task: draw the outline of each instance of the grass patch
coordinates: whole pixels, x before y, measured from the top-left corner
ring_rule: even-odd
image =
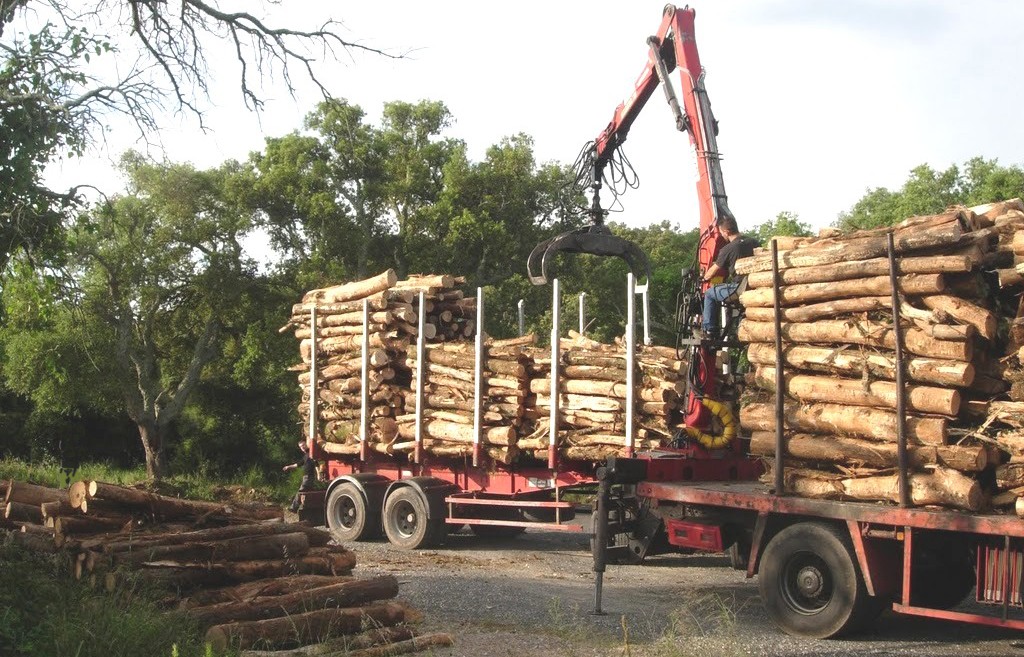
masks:
[[[66,557],[31,553],[5,539],[0,539],[0,633],[0,654],[32,657],[222,657],[205,646],[198,627],[182,614],[164,611],[156,604],[163,592],[138,581],[130,580],[111,593],[93,589],[88,584],[73,580]]]

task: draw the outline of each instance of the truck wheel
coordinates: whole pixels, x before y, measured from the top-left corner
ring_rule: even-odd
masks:
[[[976,586],[976,574],[973,555],[966,542],[953,540],[926,546],[914,555],[912,573],[911,605],[943,610],[951,609],[964,600]]]
[[[830,526],[812,523],[799,523],[783,529],[767,544],[759,569],[759,590],[766,611],[775,623],[789,635],[811,638],[828,638],[857,629],[870,613],[870,599],[856,565],[849,539]]]
[[[389,495],[384,505],[384,530],[390,542],[403,549],[415,549],[437,545],[446,532],[446,526],[443,519],[428,519],[427,506],[426,502],[420,493],[412,487],[406,486],[395,490]]]
[[[370,511],[362,493],[356,485],[346,481],[332,489],[327,500],[326,511],[327,524],[334,538],[339,541],[355,541],[378,537],[380,533],[380,525],[378,513]]]

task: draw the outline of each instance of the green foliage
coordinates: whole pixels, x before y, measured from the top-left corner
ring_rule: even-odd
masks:
[[[755,238],[762,244],[768,244],[771,238],[777,236],[789,236],[804,237],[814,235],[810,225],[799,220],[798,216],[794,213],[784,211],[779,213],[774,220],[767,221],[757,226],[752,230],[746,233]]]
[[[909,217],[939,213],[952,206],[959,205],[970,206],[1024,196],[1024,170],[1015,165],[1005,167],[998,164],[997,160],[986,160],[980,157],[971,159],[961,167],[953,165],[943,171],[937,171],[925,164],[915,167],[900,190],[892,191],[885,188],[873,188],[847,212],[841,213],[837,225],[844,230],[865,229],[893,225]]]
[[[22,655],[26,657],[50,657],[56,655],[83,657],[197,656],[209,654],[201,638],[199,628],[182,614],[163,610],[157,605],[162,593],[132,578],[124,578],[115,591],[109,594],[94,589],[85,582],[76,581],[70,573],[70,564],[60,557],[45,556],[26,551],[0,538],[0,561],[5,565],[0,570],[0,654]]]

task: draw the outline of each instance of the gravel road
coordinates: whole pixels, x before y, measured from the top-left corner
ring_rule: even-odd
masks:
[[[548,657],[634,656],[639,657],[723,657],[731,655],[765,655],[835,657],[902,655],[1024,657],[1024,633],[884,614],[870,633],[843,640],[816,641],[791,638],[773,627],[760,605],[756,580],[747,580],[744,573],[730,569],[722,556],[655,556],[639,566],[610,566],[605,578],[604,616],[591,615],[595,598],[587,535],[532,531],[511,540],[480,539],[465,530],[451,537],[443,550],[401,551],[384,541],[352,544],[359,558],[356,575],[391,573],[399,577],[401,596],[425,613],[424,631],[447,631],[455,637],[455,647],[433,652],[439,657],[495,657],[541,655]],[[589,518],[583,513],[576,517],[588,524]]]

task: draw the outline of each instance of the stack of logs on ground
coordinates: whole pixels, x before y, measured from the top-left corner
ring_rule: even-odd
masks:
[[[912,502],[917,505],[940,505],[974,511],[1014,504],[1024,487],[1024,434],[1006,397],[1024,338],[1020,298],[1024,283],[1015,266],[1024,252],[1024,205],[1017,199],[971,209],[955,209],[943,214],[910,218],[891,229],[895,251],[898,298],[894,316],[886,228],[810,238],[777,238],[781,321],[786,460],[784,481],[788,492],[804,496],[840,499],[899,501],[897,480],[897,400],[894,320],[898,315],[903,337],[907,442]],[[772,258],[767,248],[737,262],[737,273],[748,275],[748,288],[739,296],[746,315],[739,328],[739,340],[747,342],[752,384],[764,391],[741,409],[741,427],[751,434],[751,453],[774,456],[776,368]]]
[[[463,279],[444,275],[416,275],[402,281],[390,270],[374,277],[308,292],[292,309],[291,318],[282,331],[294,329],[303,363],[295,366],[302,391],[300,414],[308,436],[312,308],[316,308],[319,412],[317,444],[328,454],[355,456],[360,453],[361,382],[363,301],[370,302],[367,448],[374,452],[409,456],[414,450],[418,359],[416,341],[419,318],[419,291],[425,295],[422,449],[426,455],[466,459],[473,453],[476,394],[475,365],[475,297],[466,297],[460,288]],[[519,338],[485,341],[480,398],[482,454],[497,463],[509,464],[519,459],[549,459],[550,351],[536,347],[533,334]],[[596,460],[625,452],[626,358],[623,344],[606,345],[579,336],[563,341],[558,449],[564,459]],[[637,449],[660,446],[679,429],[680,398],[685,387],[679,380],[685,370],[672,349],[638,348],[636,384]]]
[[[166,606],[191,616],[205,632],[205,640],[220,652],[234,646],[244,654],[293,655],[302,651],[246,652],[252,649],[278,649],[317,644],[316,654],[370,657],[407,653],[452,643],[444,633],[418,636],[411,625],[421,619],[421,613],[397,599],[398,584],[394,577],[354,578],[355,555],[343,547],[331,544],[328,532],[299,523],[283,522],[281,507],[255,504],[234,504],[189,500],[93,481],[77,481],[66,490],[11,480],[0,484],[4,508],[0,539],[14,541],[31,550],[59,555],[68,560],[75,577],[111,591],[126,581],[139,578],[161,584],[167,590]]]

